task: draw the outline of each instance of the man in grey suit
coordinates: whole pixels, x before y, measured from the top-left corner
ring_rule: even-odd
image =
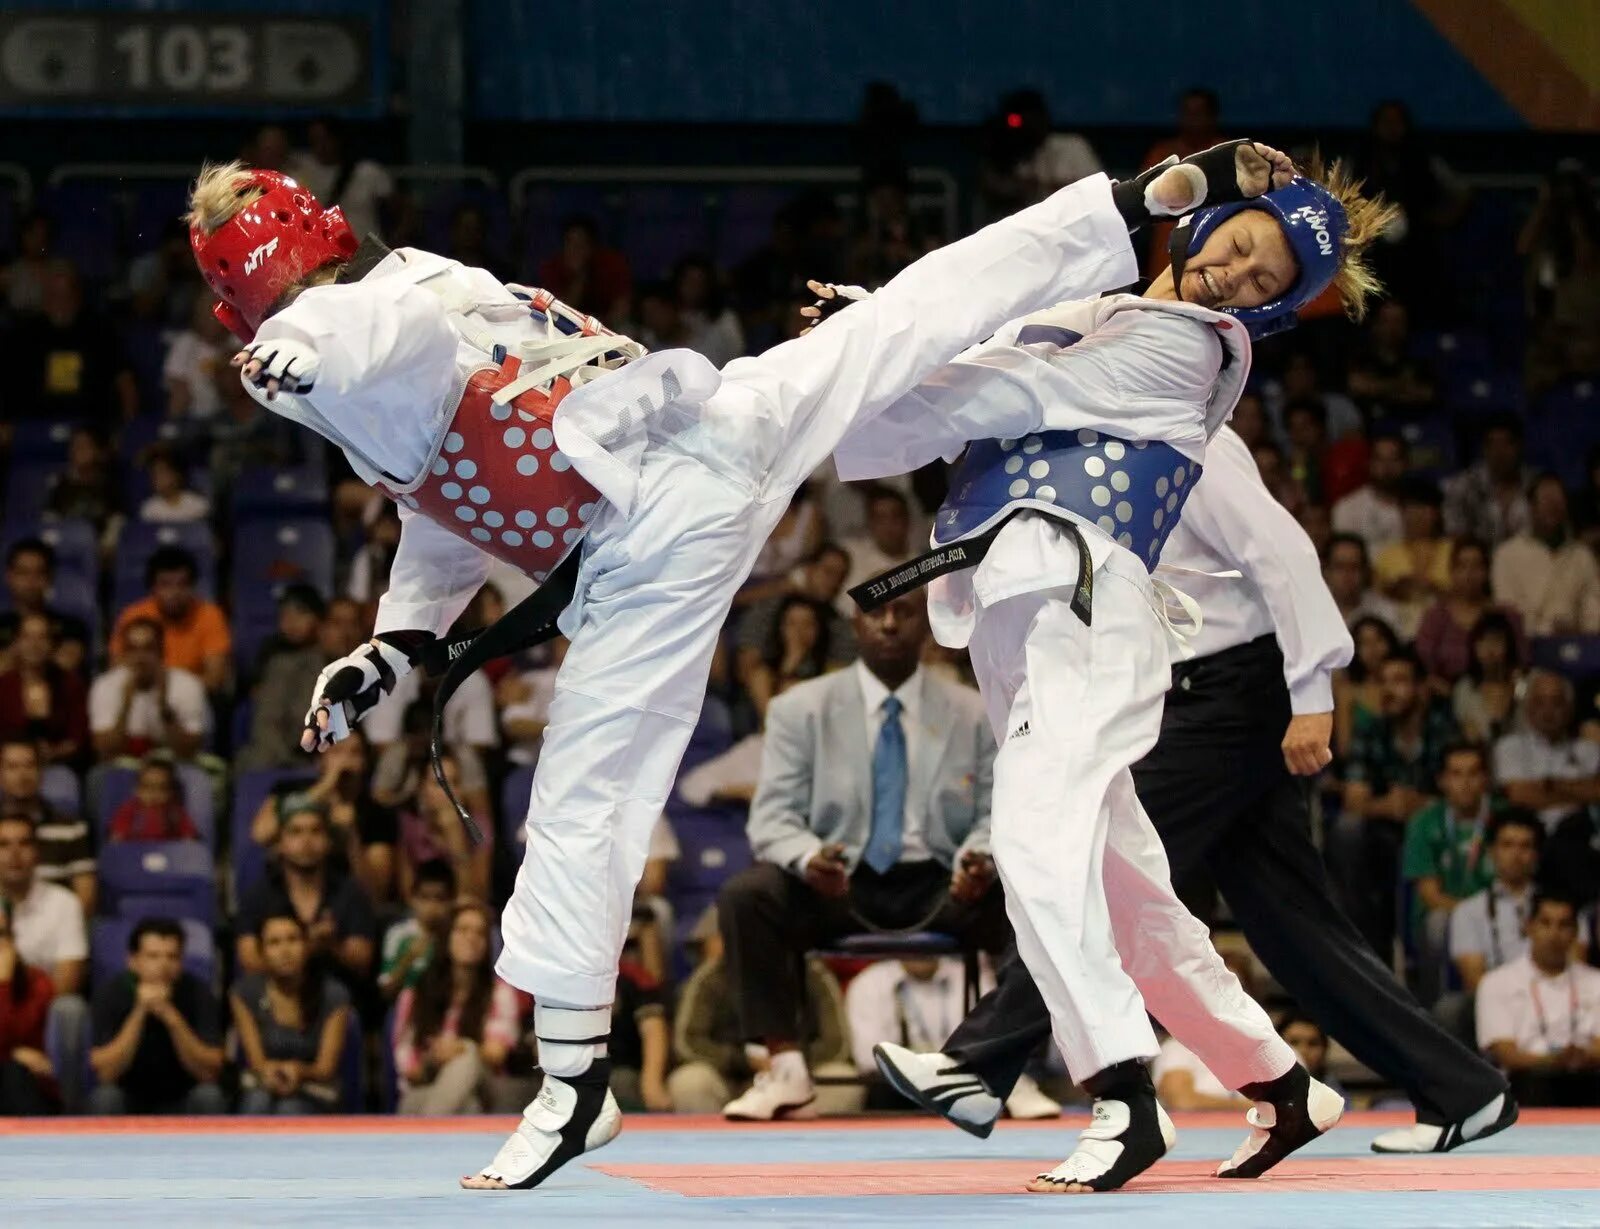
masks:
[[[998,955],[1012,940],[989,848],[989,811],[996,746],[978,693],[925,672],[918,663],[929,633],[925,594],[918,591],[853,620],[861,657],[852,667],[789,689],[769,707],[760,780],[747,827],[758,864],[730,879],[721,892],[719,915],[744,1037],[768,1050],[772,1061],[747,1092],[724,1108],[728,1118],[766,1121],[809,1105],[816,1093],[800,1045],[802,955],[841,935],[874,929],[915,927],[956,935]]]

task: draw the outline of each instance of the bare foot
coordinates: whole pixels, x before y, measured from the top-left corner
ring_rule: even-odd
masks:
[[[509,1189],[506,1183],[500,1179],[479,1174],[463,1176],[458,1183],[462,1189],[471,1190],[505,1190]]]
[[[1025,1189],[1031,1193],[1079,1195],[1097,1193],[1094,1188],[1077,1182],[1065,1183],[1041,1175],[1027,1182]]]

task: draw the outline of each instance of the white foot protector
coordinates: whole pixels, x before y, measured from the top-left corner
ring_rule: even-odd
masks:
[[[480,1171],[478,1177],[504,1183],[507,1188],[522,1189],[536,1185],[568,1159],[598,1149],[613,1140],[621,1132],[622,1116],[613,1094],[606,1088],[602,1104],[583,1138],[581,1147],[574,1147],[563,1132],[571,1124],[578,1105],[579,1090],[546,1073],[539,1095],[524,1111],[522,1120],[489,1164]]]
[[[1176,1140],[1176,1129],[1164,1107],[1155,1101],[1156,1121],[1159,1131],[1159,1145],[1153,1146],[1133,1118],[1129,1105],[1121,1100],[1105,1099],[1095,1101],[1092,1124],[1080,1134],[1074,1152],[1063,1162],[1052,1170],[1037,1176],[1029,1188],[1034,1191],[1063,1190],[1076,1185],[1086,1186],[1098,1191],[1118,1188],[1153,1164],[1172,1149]],[[1136,1154],[1127,1155],[1131,1146]]]

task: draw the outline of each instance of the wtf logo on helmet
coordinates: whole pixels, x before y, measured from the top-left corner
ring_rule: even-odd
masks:
[[[1294,222],[1303,222],[1313,234],[1321,255],[1330,257],[1334,255],[1333,240],[1328,227],[1328,216],[1325,210],[1320,210],[1308,203],[1289,213],[1289,221]]]
[[[266,259],[275,252],[279,244],[279,237],[274,237],[264,244],[257,247],[248,253],[244,265],[244,272],[246,276],[250,276],[259,269]]]

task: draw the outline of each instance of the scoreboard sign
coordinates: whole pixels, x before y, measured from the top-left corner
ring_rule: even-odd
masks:
[[[0,110],[65,114],[116,114],[279,109],[372,113],[380,108],[376,22],[371,13],[340,11],[330,4],[331,13],[187,12],[112,11],[0,12]]]

